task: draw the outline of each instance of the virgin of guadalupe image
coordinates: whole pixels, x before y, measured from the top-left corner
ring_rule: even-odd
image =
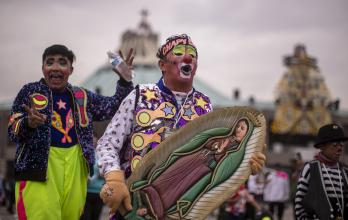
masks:
[[[184,143],[168,154],[166,158],[159,163],[150,165],[142,171],[141,177],[134,181],[130,185],[130,191],[132,195],[132,199],[133,211],[125,216],[126,219],[200,219],[204,217],[200,207],[207,199],[209,204],[222,203],[221,198],[231,195],[229,192],[235,186],[228,186],[228,181],[232,181],[231,177],[235,176],[234,185],[238,185],[245,181],[237,171],[241,173],[246,171],[248,167],[241,162],[249,157],[244,155],[252,154],[252,149],[248,154],[247,145],[248,142],[259,144],[259,136],[252,132],[258,130],[254,122],[258,120],[251,120],[253,114],[242,114],[238,111],[231,111],[238,117],[233,117],[229,120],[231,124],[225,124],[228,126],[218,126],[203,130],[198,132]],[[135,210],[142,210],[146,210],[146,216],[138,216]],[[205,204],[203,209],[207,209]]]

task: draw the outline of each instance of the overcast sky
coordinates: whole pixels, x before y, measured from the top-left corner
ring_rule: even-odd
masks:
[[[82,82],[100,66],[106,62],[106,51],[119,47],[121,34],[127,29],[135,29],[140,21],[140,11],[145,8],[149,10],[148,20],[154,31],[160,34],[160,41],[173,34],[188,33],[198,48],[199,60],[197,75],[225,95],[231,96],[233,89],[240,88],[242,98],[247,98],[252,94],[257,100],[270,101],[274,100],[274,92],[276,84],[286,70],[282,63],[283,56],[292,54],[294,46],[298,43],[306,44],[308,54],[318,59],[318,64],[334,99],[340,98],[342,108],[348,110],[347,84],[348,80],[348,1],[342,0],[189,0],[164,1],[160,0],[116,0],[96,1],[88,0],[74,1],[62,0],[58,1],[36,0],[0,0],[0,70],[1,74],[0,87],[0,101],[12,100],[25,83],[37,80],[41,77],[41,55],[46,47],[56,43],[64,44],[74,51],[77,57],[74,72],[70,79],[70,83],[77,84]]]

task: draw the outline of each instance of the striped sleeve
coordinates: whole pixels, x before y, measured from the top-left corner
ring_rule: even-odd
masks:
[[[299,177],[297,184],[297,186],[295,198],[295,211],[296,219],[300,220],[304,220],[308,219],[308,216],[303,206],[303,201],[304,197],[308,191],[308,187],[310,178],[310,165],[308,162],[303,168],[303,169]]]

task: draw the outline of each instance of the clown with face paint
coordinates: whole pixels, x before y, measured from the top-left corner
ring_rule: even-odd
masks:
[[[120,207],[130,210],[132,209],[129,192],[124,180],[129,177],[132,172],[139,163],[146,153],[155,148],[172,132],[198,117],[212,111],[212,106],[209,97],[193,88],[193,79],[196,73],[198,54],[195,46],[188,35],[182,34],[169,37],[163,45],[158,49],[157,56],[159,58],[158,65],[162,72],[162,78],[155,84],[138,85],[124,100],[114,117],[108,126],[104,134],[98,142],[97,149],[100,171],[104,175],[106,182],[100,193],[102,200],[110,207],[110,213],[114,214]],[[265,159],[264,155],[256,155],[253,159],[253,171],[259,171],[264,163]],[[111,218],[118,219],[122,219],[118,212]],[[139,210],[145,214],[147,210]]]
[[[45,49],[42,58],[42,70],[44,78],[39,81],[26,84],[19,92],[13,103],[8,129],[10,139],[17,144],[15,160],[16,204],[18,219],[33,219],[37,220],[56,219],[79,219],[84,207],[87,188],[87,174],[93,175],[94,152],[92,132],[93,128],[92,122],[110,119],[114,115],[122,100],[133,88],[132,82],[128,82],[121,78],[118,82],[115,95],[111,97],[105,97],[79,87],[70,85],[68,80],[73,71],[73,62],[76,55],[64,45],[53,45]],[[125,61],[131,68],[132,62],[132,50]]]
[[[159,59],[159,65],[162,71],[163,75],[164,83],[173,91],[188,93],[192,89],[193,79],[196,72],[197,66],[197,62],[198,56],[196,48],[193,44],[190,38],[186,35],[182,35],[179,39],[176,35],[167,39],[166,44],[161,47],[156,55]]]

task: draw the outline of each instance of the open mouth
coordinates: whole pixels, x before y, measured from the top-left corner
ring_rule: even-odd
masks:
[[[186,64],[183,63],[179,64],[180,74],[181,77],[185,78],[189,78],[191,77],[192,69],[193,69],[191,65],[190,64]]]
[[[50,72],[48,76],[49,77],[49,81],[51,85],[59,85],[64,82],[64,74],[60,72]]]
[[[52,79],[63,79],[63,74],[60,72],[52,72],[49,74],[49,78]]]
[[[181,71],[185,74],[189,74],[190,73],[192,69],[190,65],[185,65],[181,67]]]

